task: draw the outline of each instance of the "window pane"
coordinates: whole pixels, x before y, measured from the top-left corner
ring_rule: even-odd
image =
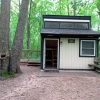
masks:
[[[95,56],[95,40],[81,40],[81,44],[80,48],[81,46],[80,51],[80,55],[83,56]]]
[[[59,28],[59,23],[55,22],[45,22],[45,28]]]
[[[82,48],[94,48],[94,41],[82,41]]]
[[[60,28],[74,28],[74,24],[72,23],[60,23]]]
[[[94,49],[82,49],[82,55],[94,55]]]
[[[77,28],[88,29],[88,24],[86,23],[75,23],[75,28]]]

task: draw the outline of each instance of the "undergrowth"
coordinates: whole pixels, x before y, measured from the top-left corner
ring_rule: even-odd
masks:
[[[14,78],[15,76],[16,75],[12,72],[9,72],[9,74],[7,70],[6,70],[2,73],[2,77],[7,78]]]

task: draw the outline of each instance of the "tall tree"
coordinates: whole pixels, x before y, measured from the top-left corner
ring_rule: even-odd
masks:
[[[27,23],[27,49],[31,48],[30,47],[30,21],[31,17],[30,19],[31,15],[31,11],[32,5],[32,0],[30,0],[29,5],[30,5],[29,8],[28,18]]]
[[[76,0],[72,0],[71,3],[73,10],[73,15],[76,16]]]
[[[1,12],[0,19],[0,23],[3,23],[1,24],[0,25],[0,58],[3,56],[7,57],[8,55],[9,57],[9,33],[10,27],[9,29],[10,19],[10,0],[1,0]],[[1,66],[3,71],[6,70],[7,70],[8,61],[6,60],[8,60],[6,57],[5,61],[2,62],[2,66]]]
[[[69,16],[70,14],[69,4],[69,0],[67,2],[67,13],[68,11],[67,15]]]
[[[28,9],[29,0],[22,0],[22,2],[20,10],[19,18],[17,26],[15,35],[13,44],[11,54],[11,70],[15,73],[21,73],[20,66],[20,57],[22,49],[23,39],[24,29],[26,22],[27,15]]]
[[[61,14],[65,15],[69,15],[73,16],[74,14],[74,13],[73,9],[76,8],[76,14],[79,16],[91,16],[92,20],[91,19],[93,29],[97,30],[97,26],[99,31],[99,17],[96,11],[97,11],[96,0],[94,0],[94,3],[93,0],[37,0],[32,0],[31,7],[31,12],[32,12],[31,14],[29,10],[30,16],[30,18],[28,17],[30,21],[30,29],[29,28],[29,24],[28,26],[28,30],[30,30],[30,33],[29,35],[26,28],[25,33],[27,34],[24,34],[23,49],[27,49],[28,46],[29,48],[29,41],[30,43],[30,49],[37,49],[37,45],[39,48],[40,44],[40,32],[42,25],[42,15],[44,14],[48,14],[57,15],[61,13]],[[12,43],[16,27],[17,19],[16,21],[17,17],[15,17],[19,15],[18,9],[19,8],[19,4],[18,6],[20,0],[12,0],[13,2],[13,4],[11,6],[11,21],[10,19],[11,23],[11,45]],[[74,1],[75,1],[76,6],[74,6]],[[97,0],[99,1],[100,1],[100,0]],[[34,57],[33,55],[32,57]],[[36,24],[33,24],[34,23]]]
[[[96,0],[96,4],[98,16],[99,17],[98,24],[98,31],[100,31],[100,1],[98,0]]]

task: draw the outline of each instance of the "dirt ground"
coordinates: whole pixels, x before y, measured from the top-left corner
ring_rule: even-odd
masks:
[[[39,72],[39,68],[30,66],[22,65],[21,64],[21,68],[23,72],[24,73],[15,78],[11,78],[6,80],[0,80],[0,100],[100,100],[100,77],[80,77],[76,76],[66,77],[67,76],[61,77],[37,77],[37,75]]]

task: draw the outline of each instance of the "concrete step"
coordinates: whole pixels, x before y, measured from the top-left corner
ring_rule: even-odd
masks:
[[[55,69],[45,69],[44,72],[59,72],[59,70]]]

